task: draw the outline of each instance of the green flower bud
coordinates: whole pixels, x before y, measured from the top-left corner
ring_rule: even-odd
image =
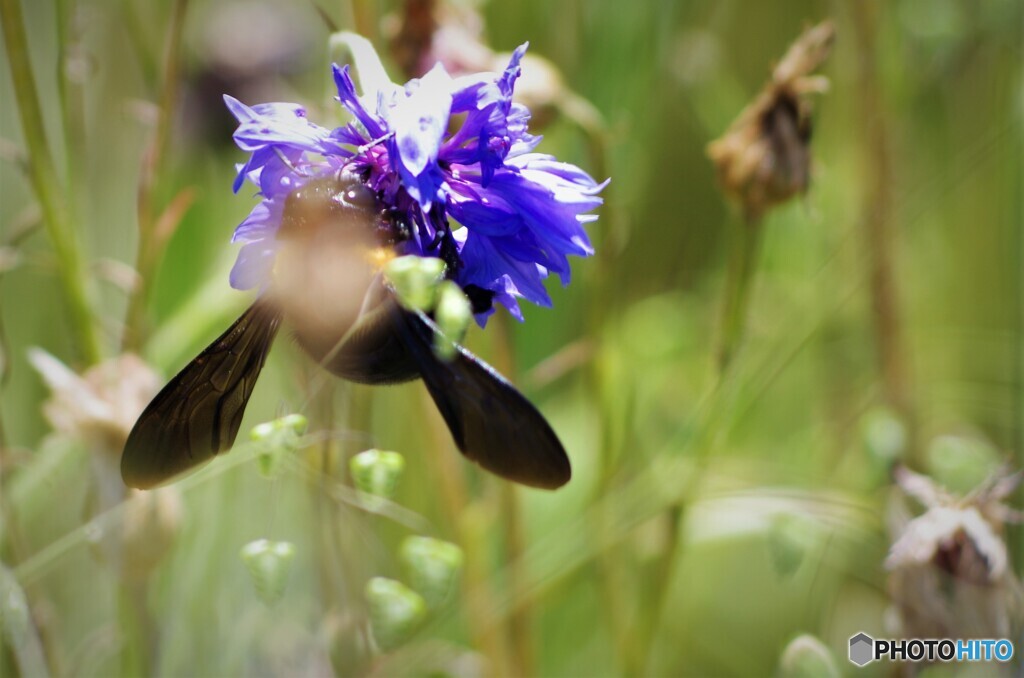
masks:
[[[386,651],[396,648],[414,632],[426,615],[426,605],[424,599],[417,593],[396,580],[379,577],[375,577],[368,582],[365,591],[368,606],[373,638],[380,649]]]
[[[454,357],[456,349],[451,341],[461,341],[465,335],[472,317],[472,308],[469,300],[458,285],[451,281],[444,281],[439,285],[437,303],[435,310],[435,320],[444,336],[435,335],[435,353],[444,360],[450,360]]]
[[[264,539],[260,539],[247,544],[241,549],[240,556],[252,576],[257,594],[265,604],[270,605],[281,599],[286,587],[288,575],[296,552],[294,544],[287,542],[275,542]]]
[[[816,544],[820,534],[816,524],[807,517],[789,513],[780,513],[773,518],[768,533],[768,548],[771,561],[777,574],[784,578],[793,575],[800,567],[809,550]]]
[[[405,466],[404,456],[396,452],[371,449],[355,455],[350,461],[350,470],[355,486],[365,494],[375,497],[390,499],[394,493]]]
[[[1002,460],[999,453],[992,445],[982,438],[963,435],[942,435],[932,440],[927,449],[927,462],[930,473],[934,480],[955,494],[965,495],[998,471]]]
[[[808,634],[804,634],[791,641],[784,651],[780,663],[780,677],[785,678],[838,678],[840,674],[834,655],[818,638]]]
[[[414,310],[429,311],[434,307],[438,286],[443,276],[445,265],[443,261],[434,257],[420,257],[412,255],[393,258],[386,266],[386,273],[403,305]]]
[[[250,438],[255,443],[257,466],[261,474],[268,479],[276,476],[286,455],[294,453],[299,447],[301,439],[309,425],[306,417],[296,413],[272,421],[259,424],[251,430]]]
[[[905,456],[908,439],[907,429],[902,420],[889,410],[878,408],[867,413],[861,420],[861,435],[864,447],[874,465],[879,468],[884,476],[888,476],[889,471],[894,464]]]
[[[444,602],[454,588],[463,562],[463,552],[456,544],[425,537],[413,536],[405,539],[400,547],[400,553],[409,575],[412,587],[422,595],[430,609],[434,609]]]

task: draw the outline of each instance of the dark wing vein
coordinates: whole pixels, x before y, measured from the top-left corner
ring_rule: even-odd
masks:
[[[121,461],[122,478],[128,486],[145,489],[161,483],[210,459],[219,452],[231,447],[239,429],[246,405],[280,324],[280,312],[268,302],[257,301],[226,331],[174,377],[147,406],[129,434]]]

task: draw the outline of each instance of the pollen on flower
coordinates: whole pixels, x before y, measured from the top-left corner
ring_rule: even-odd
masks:
[[[366,261],[377,271],[383,270],[391,260],[397,256],[393,248],[377,247],[368,251],[365,256]]]

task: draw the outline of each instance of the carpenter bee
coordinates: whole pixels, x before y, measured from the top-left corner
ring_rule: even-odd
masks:
[[[453,359],[443,359],[434,352],[435,334],[439,332],[429,315],[402,307],[380,272],[378,260],[410,237],[410,226],[381,207],[378,197],[357,175],[344,171],[329,177],[311,180],[288,196],[277,236],[277,249],[271,283],[235,323],[179,372],[146,407],[128,436],[121,462],[122,479],[128,486],[146,489],[163,483],[232,447],[247,403],[282,321],[291,328],[299,346],[324,368],[340,378],[365,384],[391,384],[422,378],[462,453],[492,473],[527,486],[554,489],[566,483],[572,475],[569,460],[556,434],[535,407],[498,372],[457,343]],[[488,293],[478,288],[467,291],[476,311],[486,310],[491,301]]]

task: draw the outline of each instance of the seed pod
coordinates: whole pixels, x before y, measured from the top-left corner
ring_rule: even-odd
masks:
[[[425,537],[413,536],[405,539],[401,546],[400,553],[409,575],[412,587],[422,595],[428,607],[434,609],[441,605],[454,589],[458,575],[463,563],[463,552],[458,546],[452,543]]]
[[[373,497],[390,499],[393,495],[405,466],[404,457],[396,452],[371,449],[355,455],[350,461],[350,471],[357,489]]]
[[[438,288],[445,265],[442,260],[434,257],[421,257],[411,255],[393,258],[386,266],[386,273],[403,304],[410,309],[429,311],[434,307]]]
[[[882,468],[887,477],[893,465],[904,457],[908,439],[906,427],[901,419],[888,409],[878,408],[867,413],[861,420],[860,425],[861,437],[864,448],[873,465]]]
[[[268,479],[276,476],[286,455],[294,453],[299,447],[301,438],[308,426],[308,419],[300,414],[294,413],[272,421],[259,424],[251,430],[250,438],[256,445],[257,466],[261,474]]]
[[[792,513],[780,513],[772,521],[768,534],[768,548],[772,563],[777,574],[784,578],[791,576],[799,569],[805,558],[818,540],[820,533],[815,523],[804,516]]]
[[[282,541],[276,542],[263,539],[259,539],[245,545],[240,552],[240,556],[247,567],[253,579],[257,594],[265,604],[270,605],[278,601],[282,596],[287,584],[287,579],[296,550],[294,544]]]
[[[781,658],[779,675],[783,678],[812,678],[823,677],[828,678],[840,676],[834,655],[816,636],[805,634],[797,637],[788,644]]]
[[[458,285],[451,281],[443,281],[438,289],[435,320],[444,335],[436,333],[434,351],[442,359],[449,360],[454,357],[456,349],[452,341],[462,341],[472,317],[472,308],[469,300]]]
[[[412,634],[422,621],[426,613],[426,605],[423,597],[400,582],[395,580],[375,576],[368,582],[365,591],[366,599],[368,603],[372,634],[377,646],[382,650],[386,651],[396,648]]]
[[[932,440],[927,449],[927,459],[928,467],[934,480],[953,493],[965,495],[983,482],[999,469],[1002,460],[999,451],[981,436],[966,435],[941,435]]]

